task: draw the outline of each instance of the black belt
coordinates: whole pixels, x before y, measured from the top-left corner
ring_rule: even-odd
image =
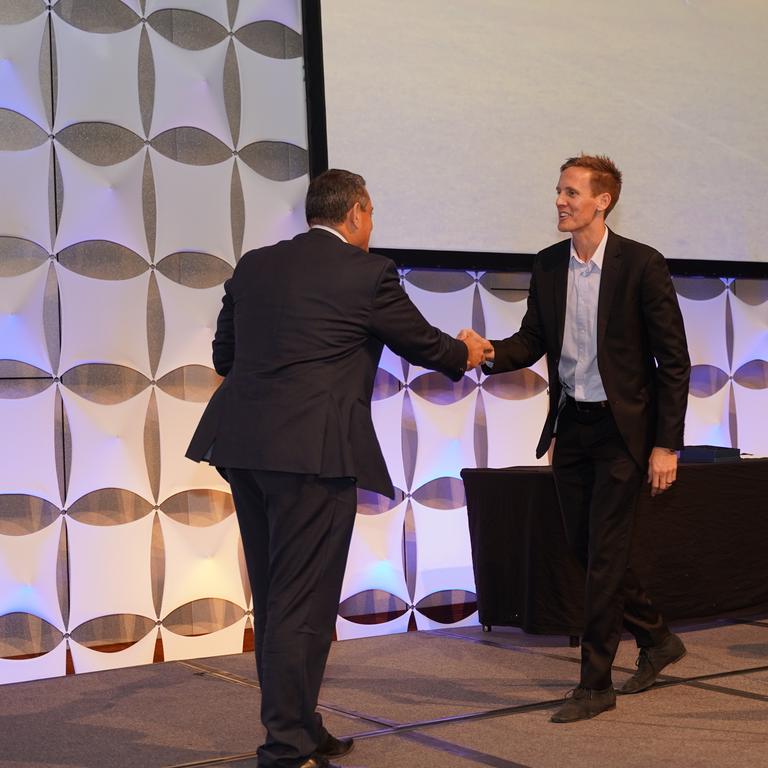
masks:
[[[591,413],[603,410],[609,408],[609,403],[607,400],[599,401],[578,401],[569,395],[566,394],[566,404],[575,408],[578,412],[585,413]]]

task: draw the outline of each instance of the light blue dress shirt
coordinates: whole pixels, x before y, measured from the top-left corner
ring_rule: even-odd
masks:
[[[572,241],[570,250],[564,335],[558,371],[564,392],[578,401],[603,401],[607,399],[597,364],[597,321],[598,301],[602,268],[608,234],[607,227],[604,235],[594,254],[586,263],[580,260]]]

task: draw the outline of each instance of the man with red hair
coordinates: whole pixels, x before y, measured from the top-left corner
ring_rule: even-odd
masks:
[[[552,466],[568,543],[586,570],[585,608],[580,684],[551,719],[558,723],[584,720],[616,706],[610,671],[623,626],[633,634],[640,649],[637,672],[623,685],[622,693],[637,693],[651,686],[662,669],[685,655],[685,645],[670,630],[639,584],[629,562],[633,518],[644,475],[654,495],[666,490],[676,481],[677,451],[682,447],[690,368],[683,322],[676,295],[664,258],[653,248],[615,234],[606,227],[605,218],[618,201],[622,180],[620,171],[608,157],[581,155],[563,163],[557,189],[558,230],[571,236],[539,253],[533,267],[527,310],[519,331],[505,340],[492,340],[484,372],[494,374],[529,366],[546,354],[549,379],[549,411],[536,453],[542,457],[556,434]]]

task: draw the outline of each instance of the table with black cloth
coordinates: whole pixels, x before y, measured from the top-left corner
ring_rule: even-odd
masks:
[[[677,481],[670,490],[652,499],[645,483],[637,513],[631,562],[650,595],[667,620],[692,619],[754,614],[768,608],[768,459],[747,459],[730,463],[680,464]],[[480,624],[484,626],[515,626],[532,633],[580,635],[582,624],[584,572],[568,552],[550,467],[521,467],[504,469],[464,469],[461,474],[465,485]]]

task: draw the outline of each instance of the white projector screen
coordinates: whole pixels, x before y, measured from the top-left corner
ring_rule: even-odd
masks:
[[[764,0],[468,0],[322,0],[322,39],[329,166],[354,170],[365,176],[376,208],[372,245],[382,248],[533,253],[564,236],[556,230],[554,199],[560,163],[581,151],[611,155],[625,176],[620,202],[607,221],[617,233],[655,245],[667,258],[768,263],[768,252],[758,214],[768,192],[768,2]]]

